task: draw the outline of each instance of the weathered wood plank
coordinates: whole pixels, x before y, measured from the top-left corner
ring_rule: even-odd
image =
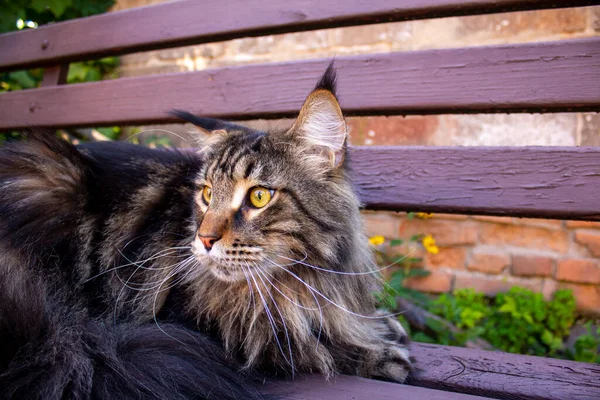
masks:
[[[456,391],[501,399],[554,400],[584,400],[600,399],[600,365],[563,360],[460,348],[419,343],[412,343],[411,355],[416,358],[417,371],[411,384],[441,390]]]
[[[339,77],[339,95],[343,110],[350,115],[482,112],[532,112],[600,109],[600,87],[589,82],[600,82],[600,38],[520,45],[483,47],[355,56],[335,59]],[[0,94],[0,129],[12,129],[30,126],[89,126],[122,123],[144,123],[173,121],[165,112],[173,108],[183,108],[200,115],[227,118],[277,117],[295,114],[330,60],[315,60],[224,68],[194,72],[121,79]]]
[[[338,1],[315,0],[290,0],[283,2],[276,0],[228,0],[215,2],[195,1],[180,1],[133,9],[54,24],[31,30],[0,35],[0,70],[47,65],[140,51],[196,44],[242,37],[362,24],[434,17],[556,7],[574,7],[600,3],[593,0],[572,0],[567,2],[554,0],[405,0],[401,2],[391,2],[387,0],[344,0],[344,7],[340,7]]]
[[[413,342],[411,346],[411,354],[415,359],[415,371],[408,386],[347,376],[338,376],[327,382],[320,376],[299,377],[294,381],[269,382],[265,387],[265,392],[276,394],[288,399],[391,399],[462,399],[466,400],[485,398],[532,400],[591,400],[600,398],[600,365],[555,359],[419,343]],[[424,388],[436,389],[428,391],[418,391]]]
[[[293,381],[274,382],[267,384],[264,392],[280,396],[279,398],[293,400],[391,400],[403,399],[452,400],[482,400],[488,398],[458,393],[447,392],[419,387],[384,382],[355,377],[341,375],[333,378],[328,382],[321,376],[300,377]]]
[[[600,220],[600,148],[525,147],[521,148],[489,147],[355,147],[350,149],[349,156],[353,171],[352,176],[361,200],[371,209],[481,214],[566,219],[579,219]]]

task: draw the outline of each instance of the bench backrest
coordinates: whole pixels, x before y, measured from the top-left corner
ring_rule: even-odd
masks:
[[[589,0],[406,0],[394,2],[387,0],[226,0],[209,2],[195,1],[173,2],[60,23],[26,31],[0,35],[0,71],[46,66],[43,88],[0,94],[0,131],[36,126],[63,127],[166,122],[173,121],[165,112],[176,107],[202,115],[235,119],[290,117],[297,112],[310,89],[328,65],[328,59],[225,68],[63,86],[69,62],[114,55],[269,34],[414,19],[547,8],[559,5],[575,7],[600,3]],[[600,38],[543,43],[396,53],[336,58],[342,107],[348,115],[400,115],[446,113],[599,111],[600,103],[600,71]],[[508,147],[355,147],[350,149],[356,186],[365,205],[372,209],[600,220],[600,148]],[[470,350],[416,343],[411,347],[421,373],[412,384],[501,398],[596,398],[600,368],[590,364]],[[397,398],[396,387],[383,388],[379,385],[375,391],[383,398]],[[443,398],[464,398],[457,394],[447,393]],[[360,380],[361,392],[371,383]]]
[[[331,1],[320,0],[256,1],[229,0],[218,2],[178,1],[60,23],[31,30],[0,35],[0,71],[46,66],[43,88],[0,94],[0,131],[34,126],[63,127],[170,122],[166,111],[177,107],[205,116],[236,119],[292,117],[330,60],[326,59],[234,67],[63,86],[69,62],[97,57],[269,34],[414,19],[519,10],[548,8],[562,2],[539,0],[409,0],[395,3],[387,0],[359,0]],[[600,81],[600,39],[581,39],[556,42],[378,54],[335,58],[340,82],[340,102],[347,115],[390,115],[399,114],[600,111],[600,86],[591,83]],[[350,149],[357,189],[367,208],[374,209],[600,220],[600,148],[522,147],[518,148],[356,147]],[[562,4],[570,7],[598,4],[594,1],[571,0]]]

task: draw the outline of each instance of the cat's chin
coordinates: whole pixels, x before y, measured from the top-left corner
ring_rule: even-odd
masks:
[[[218,265],[213,265],[208,268],[213,276],[222,281],[227,282],[234,283],[246,280],[246,276],[242,270],[232,269]]]

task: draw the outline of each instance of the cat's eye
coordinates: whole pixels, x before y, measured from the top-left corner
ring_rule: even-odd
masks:
[[[261,208],[267,205],[270,201],[272,197],[273,192],[274,191],[263,187],[255,187],[250,190],[249,195],[249,200],[252,206],[256,208]]]
[[[212,198],[212,190],[210,187],[206,186],[204,186],[202,190],[202,197],[207,206],[208,205],[209,205]]]

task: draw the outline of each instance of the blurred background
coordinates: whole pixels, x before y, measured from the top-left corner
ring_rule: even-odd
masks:
[[[600,222],[589,222],[415,213],[364,212],[364,222],[381,264],[394,263],[400,266],[386,270],[390,285],[381,296],[382,303],[389,303],[399,295],[415,308],[415,315],[407,314],[406,321],[418,334],[416,339],[542,355],[554,355],[599,362],[596,328],[600,310]],[[70,65],[69,83],[166,73],[177,73],[237,65],[361,54],[533,42],[600,36],[600,10],[599,6],[398,22],[242,39],[133,54]],[[420,146],[600,146],[600,116],[596,113],[563,113],[559,114],[496,114],[356,117],[348,118],[351,146],[389,145]],[[1,0],[1,30],[34,29],[38,24],[159,3],[159,0],[102,0],[87,2],[82,0],[20,1]],[[76,143],[85,140],[127,140],[153,147],[194,147],[193,126],[170,124],[157,126],[95,128],[61,131],[61,135]],[[41,71],[0,73],[0,91],[27,89],[40,84]],[[494,338],[493,332],[503,323],[498,316],[505,317],[509,337],[516,326],[526,330],[528,325],[543,324],[534,332],[538,345],[527,339]],[[268,121],[260,120],[242,122],[258,129],[285,129],[292,120]],[[552,297],[564,289],[569,290],[573,297]],[[10,140],[19,134],[5,132],[0,140]]]

